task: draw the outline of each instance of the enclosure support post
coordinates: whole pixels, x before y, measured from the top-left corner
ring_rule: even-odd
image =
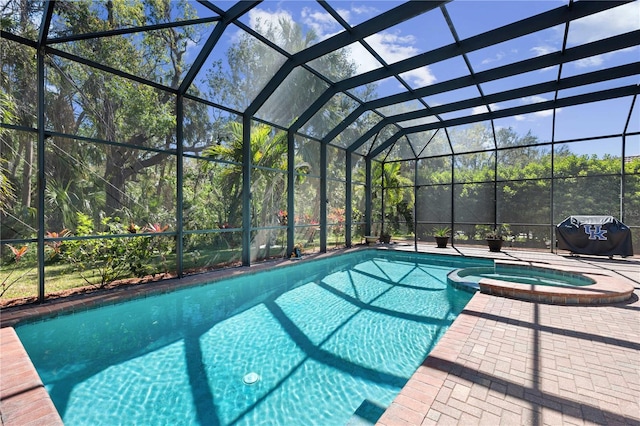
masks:
[[[554,168],[555,152],[555,119],[556,113],[554,109],[552,121],[551,154],[551,168],[550,197],[550,212],[549,223],[550,225],[549,230],[550,234],[549,234],[551,243],[550,244],[550,251],[553,253],[556,246],[555,236],[554,221],[555,212],[554,209],[554,196],[555,178],[554,174],[555,166]]]
[[[183,128],[184,106],[184,98],[182,94],[178,94],[176,101],[176,153],[177,157],[176,162],[176,224],[176,266],[178,278],[183,276],[183,239],[184,235],[183,218],[183,175],[184,171],[183,166],[183,141],[184,135]]]
[[[414,241],[414,251],[418,252],[417,222],[418,224],[417,215],[417,210],[416,206],[418,198],[418,191],[419,187],[415,184],[418,182],[418,161],[417,157],[414,162],[414,196],[413,215],[413,219]]]
[[[634,106],[637,100],[637,95],[634,95],[631,104],[623,133],[622,142],[621,165],[621,174],[620,197],[620,219],[623,224],[626,220],[625,213],[625,200],[626,178],[625,162],[626,150],[626,143],[627,139],[626,137],[634,108]]]
[[[365,235],[371,235],[372,205],[371,207],[372,199],[372,187],[371,164],[371,159],[365,156],[365,219]]]
[[[498,205],[497,207],[498,188],[497,184],[498,168],[497,164],[498,162],[497,156],[498,152],[496,147],[494,150],[494,162],[493,160],[494,167],[493,188],[494,192],[493,197],[493,215],[494,229],[497,229],[498,225]],[[494,136],[494,147],[496,146],[495,139],[495,133]]]
[[[455,223],[455,184],[454,186],[455,178],[454,174],[455,172],[455,166],[454,168],[455,160],[455,155],[452,154],[451,159],[451,181],[450,185],[451,191],[450,199],[451,205],[450,204],[451,210],[450,208],[451,214],[451,246],[455,248],[455,237],[454,239],[455,231],[454,225]]]
[[[623,134],[622,139],[621,165],[620,187],[619,200],[619,214],[620,220],[623,224],[625,221],[624,207],[625,187],[625,165],[626,143],[626,130]]]
[[[327,248],[327,208],[329,201],[327,197],[327,144],[320,144],[320,182],[321,180],[320,189],[320,252],[326,252]]]
[[[295,223],[295,196],[295,180],[296,176],[295,163],[295,145],[294,134],[290,129],[287,133],[287,142],[288,146],[287,153],[287,167],[288,171],[287,178],[287,240],[286,255],[289,256],[293,251],[295,243],[295,231],[294,227]]]
[[[243,208],[242,215],[242,262],[243,266],[250,266],[251,246],[251,181],[251,117],[244,115],[243,118],[242,140],[243,144],[242,153],[242,168],[243,172],[242,193],[242,204]]]
[[[45,143],[46,139],[45,124],[45,65],[44,61],[45,53],[43,47],[48,35],[53,13],[55,2],[45,2],[36,48],[37,68],[37,125],[38,131],[37,150],[37,220],[38,224],[37,235],[38,297],[38,303],[44,302],[45,296],[45,246],[44,242],[45,236],[45,189],[46,185],[45,162]]]
[[[620,220],[623,224],[625,220],[624,213],[624,197],[625,183],[626,177],[624,167],[624,158],[626,150],[625,146],[627,143],[627,137],[626,132],[622,134],[622,156],[620,159],[621,164],[620,165]]]
[[[346,247],[352,247],[352,237],[351,233],[352,221],[352,160],[351,153],[347,152],[346,155],[346,160],[345,164],[346,168],[346,177],[345,200],[345,243]]]
[[[44,243],[45,231],[45,189],[46,181],[44,156],[45,156],[45,74],[44,53],[42,49],[38,49],[37,54],[37,84],[38,102],[37,113],[38,129],[37,152],[37,219],[38,223],[37,236],[38,289],[38,302],[44,302],[45,294],[45,247]]]
[[[380,163],[381,171],[381,192],[380,190],[381,198],[381,225],[380,232],[381,234],[389,231],[385,229],[385,194],[386,196],[385,189],[385,163],[384,161]]]

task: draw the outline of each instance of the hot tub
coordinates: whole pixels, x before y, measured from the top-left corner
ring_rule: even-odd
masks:
[[[448,283],[454,287],[464,290],[474,292],[479,291],[493,295],[545,303],[568,304],[595,304],[619,302],[629,299],[633,292],[633,286],[626,283],[622,283],[606,276],[599,276],[573,271],[521,264],[516,264],[496,261],[493,266],[472,267],[454,270],[447,277]]]

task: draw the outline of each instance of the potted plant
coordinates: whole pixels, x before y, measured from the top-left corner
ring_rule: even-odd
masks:
[[[437,227],[433,229],[434,235],[438,248],[446,248],[448,243],[449,237],[452,228],[446,227]]]
[[[504,241],[504,231],[502,227],[498,228],[494,228],[491,232],[486,233],[485,238],[487,242],[490,252],[500,252]]]
[[[384,230],[382,230],[380,236],[380,242],[382,243],[389,244],[391,240],[391,235],[388,231]]]
[[[290,258],[293,259],[298,259],[302,258],[302,245],[299,243],[295,245],[291,253]]]

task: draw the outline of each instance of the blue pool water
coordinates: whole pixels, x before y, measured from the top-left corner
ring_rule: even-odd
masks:
[[[17,327],[17,331],[66,425],[159,424],[255,425],[262,424],[301,425],[335,425],[348,423],[356,411],[372,422],[385,409],[473,295],[447,286],[447,273],[456,268],[477,265],[461,259],[371,250],[314,261],[302,261],[292,266],[54,318]]]

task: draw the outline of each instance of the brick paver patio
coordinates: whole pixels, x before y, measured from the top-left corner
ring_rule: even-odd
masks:
[[[516,253],[516,257],[534,257],[536,262],[571,264],[583,270],[611,270],[634,281],[636,290],[631,301],[607,306],[569,306],[542,304],[496,297],[477,293],[378,422],[379,425],[580,425],[585,424],[640,425],[640,301],[640,263],[636,260],[607,260],[590,258],[568,258],[551,255]]]
[[[476,294],[472,300],[380,420],[383,425],[409,424],[413,425],[432,424],[541,425],[578,424],[640,424],[640,363],[639,304],[611,306],[581,307],[545,305]]]

